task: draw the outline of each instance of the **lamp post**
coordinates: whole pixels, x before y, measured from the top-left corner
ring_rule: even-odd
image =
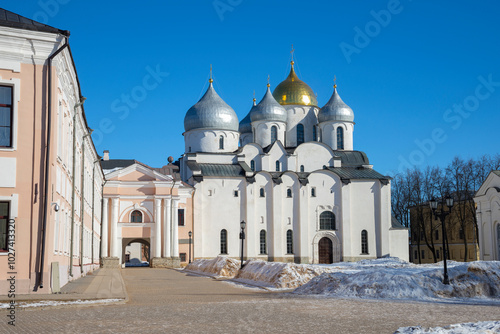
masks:
[[[189,263],[191,263],[191,245],[192,231],[190,231],[188,232],[189,240]]]
[[[443,252],[443,261],[444,269],[443,284],[449,284],[447,269],[447,251],[445,243],[447,239],[446,235],[445,222],[446,217],[451,213],[454,202],[452,197],[448,196],[442,204],[442,207],[440,211],[437,210],[438,206],[438,202],[434,198],[429,201],[429,205],[436,219],[440,219],[442,227]],[[444,211],[444,207],[445,203],[448,208],[448,211]]]
[[[245,228],[246,224],[245,221],[241,221],[240,224],[241,232],[240,230],[241,248],[241,265],[240,269],[244,268],[243,267],[243,258],[244,246],[245,232]]]

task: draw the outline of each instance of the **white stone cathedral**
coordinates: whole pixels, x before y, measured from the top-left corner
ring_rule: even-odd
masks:
[[[247,116],[240,123],[234,110],[221,99],[214,89],[211,78],[208,89],[202,98],[188,110],[184,120],[185,153],[181,159],[181,179],[195,188],[193,200],[193,217],[194,253],[196,258],[213,258],[219,254],[239,258],[241,246],[239,237],[241,221],[246,221],[244,249],[244,257],[286,262],[307,263],[327,263],[393,256],[408,260],[408,231],[391,218],[391,179],[373,170],[365,153],[353,149],[354,114],[351,108],[342,101],[335,86],[330,100],[321,109],[311,88],[296,75],[292,60],[290,75],[271,92],[269,86],[261,101],[253,106]]]

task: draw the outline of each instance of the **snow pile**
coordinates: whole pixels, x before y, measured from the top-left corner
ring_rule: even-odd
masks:
[[[265,285],[277,288],[295,288],[308,282],[313,278],[325,272],[333,270],[327,267],[307,265],[302,265],[291,263],[268,262],[260,260],[249,260],[236,277],[238,279],[242,281],[246,281],[261,282]]]
[[[189,264],[185,268],[185,270],[203,273],[215,277],[224,277],[233,278],[238,272],[240,266],[240,262],[231,258],[224,256],[219,256],[213,259],[199,259]]]
[[[449,261],[449,275],[450,285],[443,285],[442,280],[443,274],[442,263],[420,266],[402,262],[398,263],[391,260],[383,266],[379,260],[363,261],[353,264],[350,271],[340,270],[329,273],[325,273],[313,279],[308,283],[296,289],[294,293],[332,296],[341,297],[370,298],[436,300],[443,298],[498,298],[500,294],[500,262],[495,261],[487,262],[480,261],[467,263],[460,263]]]
[[[423,328],[420,326],[402,327],[397,330],[394,334],[422,334],[427,333],[446,334],[450,334],[483,333],[500,333],[500,321],[482,321],[484,322],[470,323],[456,324],[444,327]]]

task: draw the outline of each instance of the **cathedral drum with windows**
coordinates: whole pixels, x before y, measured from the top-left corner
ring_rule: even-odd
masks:
[[[288,77],[271,92],[270,85],[260,103],[254,102],[248,114],[239,124],[236,113],[215,91],[211,78],[207,92],[187,113],[184,121],[185,153],[181,159],[181,179],[194,187],[194,253],[196,258],[211,258],[222,255],[238,258],[240,253],[240,221],[246,221],[246,239],[244,245],[244,257],[274,261],[305,263],[327,263],[393,256],[408,260],[408,230],[391,218],[391,179],[373,170],[365,153],[353,149],[354,112],[340,97],[335,86],[330,100],[320,109],[313,90],[295,74],[293,60]]]

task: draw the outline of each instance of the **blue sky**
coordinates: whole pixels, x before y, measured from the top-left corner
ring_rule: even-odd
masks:
[[[211,0],[131,2],[114,0],[95,2],[68,0],[48,0],[32,1],[4,0],[1,7],[19,14],[71,32],[70,42],[80,80],[89,125],[95,130],[93,137],[99,154],[109,148],[111,158],[133,158],[155,167],[165,165],[170,155],[177,159],[184,152],[183,121],[185,113],[202,95],[208,86],[209,68],[213,64],[214,83],[219,95],[234,109],[241,120],[250,110],[254,89],[258,102],[265,92],[268,74],[272,89],[288,75],[291,45],[294,44],[296,66],[299,75],[317,94],[320,107],[326,103],[331,95],[336,74],[339,94],[355,113],[354,149],[366,152],[375,169],[384,174],[392,174],[410,166],[445,165],[457,154],[465,158],[499,153],[497,135],[500,122],[500,45],[498,41],[500,2],[492,1],[289,1]]]

